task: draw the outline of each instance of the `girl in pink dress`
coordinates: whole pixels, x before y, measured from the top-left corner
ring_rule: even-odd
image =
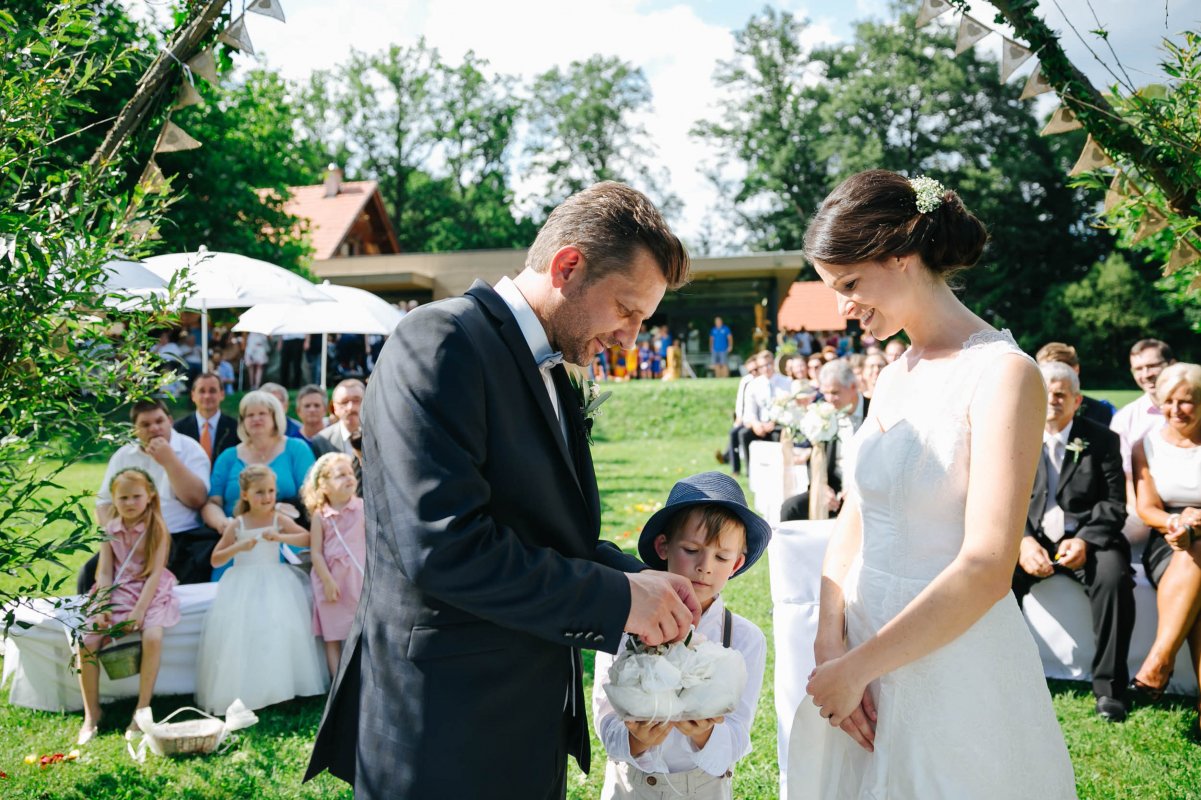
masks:
[[[310,471],[302,491],[302,497],[310,512],[312,570],[310,574],[314,593],[313,632],[324,639],[326,659],[332,677],[336,672],[341,654],[342,643],[348,636],[362,590],[366,550],[364,508],[362,499],[356,496],[357,483],[351,458],[343,453],[329,453],[319,458]]]
[[[170,546],[169,534],[161,514],[160,502],[152,476],[138,468],[127,468],[118,472],[111,481],[110,488],[115,515],[105,526],[110,539],[101,544],[95,584],[89,596],[107,608],[89,619],[79,649],[79,680],[85,708],[83,723],[76,742],[83,746],[95,736],[101,715],[99,699],[99,665],[95,654],[109,638],[110,629],[122,622],[121,632],[140,632],[142,649],[137,710],[150,705],[161,657],[163,629],[180,621],[179,602],[172,592],[178,580],[166,567]]]

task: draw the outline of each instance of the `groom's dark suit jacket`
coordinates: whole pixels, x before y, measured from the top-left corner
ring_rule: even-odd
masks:
[[[1085,446],[1081,453],[1066,451],[1055,498],[1068,519],[1074,520],[1078,526],[1073,535],[1097,549],[1122,549],[1129,555],[1129,542],[1121,532],[1126,518],[1125,495],[1125,479],[1121,461],[1119,437],[1109,429],[1077,415],[1069,433],[1069,442],[1079,438]],[[1033,536],[1052,552],[1057,548],[1042,532],[1042,518],[1047,496],[1046,458],[1040,458],[1028,512],[1026,535]]]
[[[587,770],[590,750],[578,648],[616,651],[631,604],[626,572],[645,567],[611,544],[599,542],[600,506],[580,408],[561,365],[552,370],[570,435],[566,443],[531,352],[508,306],[492,288],[478,281],[466,295],[421,307],[405,316],[386,344],[367,391],[363,411],[368,556],[364,590],[331,693],[306,779],[324,768],[355,784],[357,798],[511,798],[521,800],[559,797],[568,754]]]

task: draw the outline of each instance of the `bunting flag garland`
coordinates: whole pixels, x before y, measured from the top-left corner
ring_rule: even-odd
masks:
[[[161,193],[169,189],[169,185],[167,180],[155,161],[152,157],[148,163],[141,176],[138,183],[146,193]]]
[[[286,22],[283,10],[278,0],[252,0],[246,8],[247,11],[271,17],[282,22]],[[938,2],[943,2],[943,0],[938,0]]]
[[[943,13],[950,9],[951,6],[947,0],[924,0],[917,14],[916,28],[921,28]]]
[[[1168,225],[1168,221],[1166,217],[1153,207],[1148,207],[1132,239],[1132,244],[1137,244],[1143,240],[1165,229]]]
[[[1044,136],[1062,133],[1079,129],[1084,126],[1077,118],[1074,112],[1064,105],[1060,105],[1052,114],[1048,122],[1039,135]]]
[[[181,85],[176,102],[172,105],[171,109],[176,110],[203,103],[201,96],[193,84],[185,81]]]
[[[1073,176],[1114,164],[1113,159],[1109,157],[1090,134],[1077,161],[1068,174]]]
[[[223,31],[218,36],[218,41],[224,43],[249,55],[256,55],[245,27],[245,19],[244,15],[233,22]]]
[[[1002,61],[1000,79],[1002,83],[1006,82],[1017,68],[1033,55],[1033,51],[1014,41],[1003,37],[1002,54]]]
[[[959,27],[955,49],[955,55],[961,54],[992,32],[988,27],[964,13]]]
[[[1053,90],[1053,87],[1046,81],[1041,72],[1041,65],[1037,65],[1029,77],[1021,94],[1018,100],[1026,100]]]
[[[1140,190],[1133,184],[1123,171],[1119,169],[1115,174],[1105,194],[1104,211],[1109,212],[1119,205],[1128,194],[1136,195],[1141,194]]]
[[[154,153],[183,151],[201,147],[201,143],[192,137],[168,119],[164,126],[154,149]]]
[[[211,49],[205,49],[194,56],[186,62],[188,66],[194,74],[199,76],[214,86],[219,86],[219,79],[213,54]]]
[[[1201,290],[1201,274],[1197,274],[1192,280],[1187,287],[1188,291],[1197,291]]]
[[[1172,251],[1164,271],[1164,275],[1171,275],[1183,268],[1201,259],[1201,251],[1185,238],[1181,237]]]

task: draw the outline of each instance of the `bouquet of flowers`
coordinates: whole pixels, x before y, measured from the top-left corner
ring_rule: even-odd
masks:
[[[799,439],[803,435],[801,426],[806,413],[806,408],[817,391],[807,381],[794,381],[793,392],[778,398],[773,401],[770,413],[771,420],[783,431],[788,432],[793,440]]]
[[[632,636],[609,670],[604,690],[615,711],[625,721],[667,721],[707,719],[724,715],[734,710],[745,686],[747,678],[745,663],[738,651],[707,640],[694,632],[682,642],[648,647]]]
[[[799,422],[799,433],[812,444],[827,443],[835,439],[838,434],[840,419],[847,413],[828,401],[823,401],[810,404]]]

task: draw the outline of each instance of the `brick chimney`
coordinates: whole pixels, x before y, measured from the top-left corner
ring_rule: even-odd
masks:
[[[326,170],[324,181],[324,198],[336,197],[339,193],[343,178],[343,171],[337,164],[331,163]]]

